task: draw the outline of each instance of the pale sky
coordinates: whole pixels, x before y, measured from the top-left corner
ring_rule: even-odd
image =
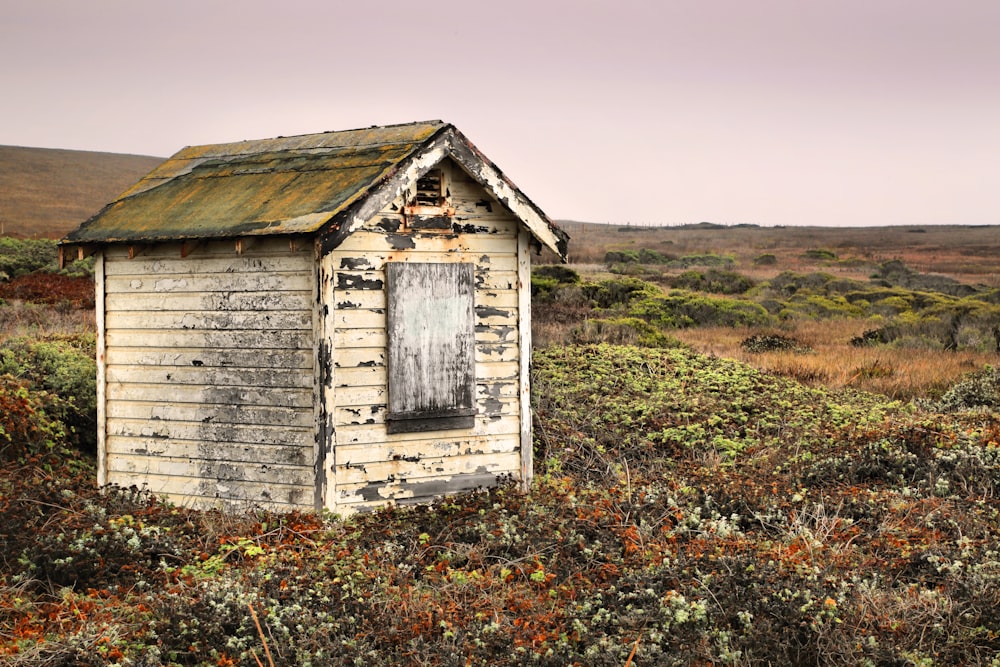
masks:
[[[552,218],[624,224],[743,223],[794,225],[1000,224],[1000,0],[464,0],[348,2],[307,0],[0,0],[0,144],[168,156],[185,146],[433,119],[451,121]]]

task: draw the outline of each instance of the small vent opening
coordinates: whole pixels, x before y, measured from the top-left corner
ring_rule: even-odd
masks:
[[[414,203],[419,206],[443,206],[445,202],[442,173],[440,169],[434,169],[429,171],[417,181],[416,193]]]

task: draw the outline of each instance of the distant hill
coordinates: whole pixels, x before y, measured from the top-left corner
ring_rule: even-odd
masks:
[[[60,238],[96,212],[161,162],[164,158],[97,152],[8,146],[0,146],[0,236]]]

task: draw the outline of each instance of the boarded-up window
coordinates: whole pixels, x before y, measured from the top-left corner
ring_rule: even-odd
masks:
[[[474,273],[472,263],[409,263],[391,262],[386,264],[387,289],[389,406],[388,429],[390,433],[468,428],[474,425],[475,406]]]

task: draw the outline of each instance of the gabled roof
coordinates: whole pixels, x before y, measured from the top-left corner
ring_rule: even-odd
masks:
[[[567,236],[454,127],[437,121],[184,148],[172,156],[65,238],[62,243],[72,245],[225,238],[267,235],[320,234],[326,248],[332,247],[398,196],[409,183],[449,156],[521,220],[537,240],[565,259]]]

